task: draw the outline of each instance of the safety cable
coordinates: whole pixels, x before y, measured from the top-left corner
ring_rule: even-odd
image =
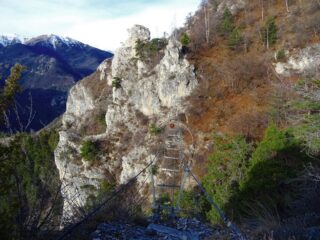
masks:
[[[150,167],[153,163],[157,157],[159,153],[157,153],[149,164],[145,167],[136,175],[129,180],[126,184],[122,185],[116,190],[114,191],[110,197],[109,197],[95,208],[89,213],[81,220],[78,222],[74,224],[58,238],[56,239],[58,240],[62,240],[66,238],[69,235],[76,229],[90,218],[95,214],[110,201],[113,199],[123,191],[127,188],[126,187],[133,183],[142,173],[146,171],[146,169]]]
[[[189,168],[185,171],[189,171],[189,172],[198,185],[201,190],[205,195],[207,199],[210,203],[215,209],[217,211],[221,218],[228,228],[230,228],[233,233],[238,240],[247,240],[247,239],[241,232],[237,227],[237,226],[233,224],[230,220],[223,212],[218,206],[215,202],[207,192],[200,182],[192,172]]]

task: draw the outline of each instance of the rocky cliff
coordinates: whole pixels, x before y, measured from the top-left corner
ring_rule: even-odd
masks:
[[[153,149],[157,142],[155,138],[151,136],[148,130],[151,123],[159,124],[171,117],[183,114],[186,107],[183,103],[184,98],[191,94],[197,86],[197,82],[193,67],[185,58],[181,51],[182,45],[174,39],[169,39],[167,46],[162,51],[162,58],[152,66],[138,57],[136,46],[137,41],[146,42],[150,40],[150,31],[143,26],[135,25],[129,32],[129,37],[122,47],[117,50],[112,61],[104,61],[93,75],[79,82],[71,89],[67,103],[67,109],[63,117],[63,129],[60,133],[60,140],[55,152],[55,161],[60,173],[60,178],[64,187],[62,191],[64,198],[64,218],[73,214],[72,207],[85,205],[88,197],[97,194],[103,181],[113,181],[117,184],[125,183],[130,178],[136,174],[154,158],[155,153]],[[99,148],[99,153],[96,160],[90,163],[81,157],[81,144],[87,140],[94,142]],[[101,115],[105,117],[105,123],[98,123],[97,119],[101,119]],[[92,129],[93,124],[97,128]]]
[[[60,140],[55,153],[55,159],[64,187],[62,193],[64,197],[64,218],[74,214],[73,207],[84,206],[92,196],[96,195],[104,182],[123,184],[147,165],[155,156],[155,147],[158,143],[156,138],[150,134],[149,127],[153,124],[158,125],[173,117],[183,118],[193,129],[198,148],[197,164],[206,163],[206,155],[210,150],[212,132],[228,132],[245,135],[249,138],[259,139],[261,133],[266,127],[269,121],[265,115],[270,104],[269,93],[276,91],[266,73],[273,64],[272,73],[276,73],[274,79],[298,78],[302,76],[317,75],[319,71],[319,46],[315,44],[298,48],[288,47],[282,60],[272,60],[272,55],[278,52],[276,48],[263,52],[264,60],[255,53],[238,53],[233,50],[226,51],[222,45],[218,45],[211,49],[204,49],[194,61],[202,75],[196,76],[194,66],[188,62],[183,53],[181,44],[174,39],[169,39],[165,48],[159,51],[161,57],[155,62],[151,62],[142,57],[137,42],[146,43],[150,41],[150,32],[142,26],[134,26],[129,32],[129,37],[122,47],[116,51],[113,59],[103,62],[94,74],[81,81],[71,89],[67,104],[67,110],[63,116],[63,129],[60,133]],[[99,147],[99,152],[94,162],[89,162],[81,156],[81,149],[84,141],[91,141]],[[222,1],[216,11],[220,16],[226,6],[236,15],[244,6],[244,1]],[[138,185],[147,177],[143,174],[138,180]],[[206,170],[201,165],[198,170],[202,173]],[[191,105],[194,111],[186,110]],[[261,45],[260,39],[254,39]],[[264,63],[268,63],[266,68]]]
[[[275,66],[275,69],[278,74],[288,77],[296,75],[307,76],[314,76],[318,77],[320,75],[319,71],[320,63],[320,44],[314,44],[301,49],[295,49],[286,52],[286,61],[282,62],[278,62]]]

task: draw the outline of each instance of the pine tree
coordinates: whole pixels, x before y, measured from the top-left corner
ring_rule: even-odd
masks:
[[[0,116],[2,119],[4,111],[9,107],[14,100],[14,98],[15,94],[21,91],[21,88],[18,82],[22,75],[22,74],[26,69],[26,67],[21,65],[22,64],[15,64],[11,69],[10,75],[8,77],[5,81],[5,85],[4,85],[3,89],[0,89]]]

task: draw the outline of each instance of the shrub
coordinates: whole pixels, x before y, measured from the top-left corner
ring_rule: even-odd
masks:
[[[200,190],[195,188],[191,190],[183,192],[180,199],[180,205],[182,217],[195,217],[198,219],[205,219],[206,217],[207,212],[210,210],[211,206],[204,195],[200,192]]]
[[[296,83],[297,86],[300,87],[304,86],[305,84],[305,80],[303,79],[299,79]]]
[[[254,110],[250,110],[248,111],[242,111],[241,113],[235,114],[234,114],[233,118],[232,116],[228,122],[228,124],[230,128],[233,132],[241,135],[251,140],[255,139],[259,139],[262,136],[265,129],[268,125],[268,116],[266,113],[259,111]]]
[[[230,34],[228,38],[228,47],[233,50],[236,50],[243,42],[243,38],[239,29],[238,28],[234,28]]]
[[[293,129],[294,134],[297,138],[301,139],[303,146],[305,146],[306,150],[310,155],[319,156],[320,152],[320,115],[318,114],[311,114],[313,115],[305,116],[303,119],[302,123],[301,123],[294,128]],[[318,108],[319,110],[319,102],[314,103],[306,107],[314,108]]]
[[[62,209],[61,200],[62,200],[59,189],[60,184],[58,171],[54,163],[54,156],[52,150],[52,145],[49,144],[50,133],[46,131],[42,131],[41,133],[36,135],[26,134],[19,134],[13,137],[9,145],[5,146],[0,144],[0,213],[0,232],[2,239],[40,239],[40,235],[49,232],[55,227],[51,225],[59,222],[59,215]],[[29,226],[31,226],[38,226],[35,228]]]
[[[281,61],[285,59],[286,58],[285,51],[284,49],[281,49],[277,51],[276,55],[276,59],[277,61]]]
[[[167,40],[164,38],[155,38],[150,41],[145,42],[138,39],[135,46],[136,56],[141,60],[147,60],[150,58],[156,57],[160,51],[164,49],[165,48],[167,44]]]
[[[247,143],[244,139],[240,137],[232,138],[224,136],[215,136],[215,151],[209,158],[208,173],[204,179],[204,186],[208,192],[218,205],[229,215],[239,220],[244,217],[258,219],[262,221],[269,221],[271,216],[285,216],[292,200],[296,197],[296,193],[293,180],[297,177],[307,163],[314,161],[302,149],[304,148],[300,141],[295,138],[291,129],[283,130],[279,130],[275,125],[271,125],[266,130],[263,140],[257,144],[256,148],[253,150],[252,145]],[[219,216],[215,211],[211,210],[208,215],[209,219],[213,222],[218,222]],[[267,210],[271,214],[264,214]]]
[[[117,89],[121,87],[121,78],[117,77],[114,77],[112,81],[112,86],[116,88]]]
[[[111,182],[107,180],[103,180],[100,185],[100,192],[103,194],[109,193],[113,191],[115,187],[115,183],[113,182]]]
[[[160,133],[161,133],[161,128],[157,127],[154,123],[152,123],[149,128],[149,132],[152,134],[156,135]]]
[[[136,54],[136,56],[140,59],[141,59],[145,56],[143,54],[145,43],[139,39],[136,42],[135,48]]]
[[[58,144],[59,140],[59,136],[58,132],[54,131],[51,131],[49,134],[48,143],[52,151],[54,151]]]
[[[182,33],[181,38],[180,36],[180,41],[183,46],[188,46],[190,42],[190,39],[187,33]]]
[[[286,130],[279,130],[272,124],[266,131],[263,139],[257,146],[252,155],[246,176],[244,180],[240,182],[239,192],[236,192],[225,207],[228,208],[232,208],[235,212],[237,217],[243,216],[256,217],[257,212],[252,212],[252,209],[259,209],[259,205],[263,204],[266,209],[275,209],[280,215],[285,213],[289,203],[288,200],[293,197],[293,191],[287,183],[291,179],[297,176],[297,173],[303,169],[303,166],[306,162],[311,160],[305,153],[301,151],[301,145],[294,137],[290,131]]]
[[[320,80],[307,77],[298,81],[295,87],[296,90],[302,97],[295,101],[292,101],[289,106],[292,114],[296,122],[293,132],[296,137],[301,140],[303,145],[308,153],[317,157],[320,153],[320,117],[319,113],[320,109],[320,104],[318,98],[318,94],[320,87]]]
[[[156,165],[152,165],[151,168],[151,174],[153,175],[157,175],[158,171],[158,166]]]
[[[97,146],[93,141],[88,140],[83,142],[81,147],[80,150],[80,154],[81,156],[85,161],[92,162],[96,159],[99,153],[99,150]]]
[[[150,43],[149,41],[149,46],[148,46],[150,50],[150,51],[155,52],[157,52],[163,49],[167,46],[167,40],[164,38],[153,38],[155,39],[151,39]]]
[[[312,83],[314,83],[312,84],[316,86],[316,87],[320,89],[320,79],[314,79]]]
[[[222,65],[219,66],[219,77],[225,80],[225,84],[232,89],[238,93],[246,89],[253,89],[267,82],[267,76],[266,71],[267,73],[267,68],[265,63],[265,59],[261,57],[254,54],[244,54],[240,56],[236,56],[231,59],[225,60]]]
[[[105,116],[106,115],[105,112],[102,111],[100,112],[96,115],[96,120],[95,118],[96,124],[97,124],[102,127],[105,127],[106,123]]]
[[[170,194],[166,192],[162,192],[164,193],[161,193],[159,197],[156,201],[157,204],[166,205],[172,204],[171,203],[171,201]]]
[[[230,201],[230,199],[233,193],[238,191],[239,185],[246,174],[248,161],[252,148],[251,144],[248,144],[243,137],[237,137],[233,138],[228,136],[221,136],[217,135],[213,137],[215,146],[214,153],[210,155],[208,169],[208,173],[204,179],[204,186],[205,188],[217,204],[220,207],[228,212],[231,210],[223,207]],[[215,209],[211,209],[208,215],[209,220],[216,223],[220,221],[220,217]]]

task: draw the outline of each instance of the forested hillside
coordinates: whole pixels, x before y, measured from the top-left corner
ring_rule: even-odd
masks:
[[[205,162],[208,167],[196,166],[199,175],[202,175],[205,186],[212,196],[234,220],[254,230],[251,234],[259,239],[274,234],[276,239],[287,239],[294,234],[297,239],[303,239],[308,228],[319,225],[319,187],[317,181],[319,174],[320,140],[319,136],[320,122],[319,108],[320,48],[320,5],[318,1],[233,1],[221,1],[226,4],[214,1],[203,2],[194,16],[188,16],[185,28],[176,32],[185,43],[188,59],[195,64],[200,86],[189,99],[192,104],[189,108],[188,122],[195,130],[205,133],[199,143],[203,145],[203,152],[207,157],[198,152],[198,162]],[[213,209],[208,213],[206,208],[202,210],[211,222],[220,222],[219,217]],[[195,188],[194,196],[187,194],[189,201],[197,197]]]

